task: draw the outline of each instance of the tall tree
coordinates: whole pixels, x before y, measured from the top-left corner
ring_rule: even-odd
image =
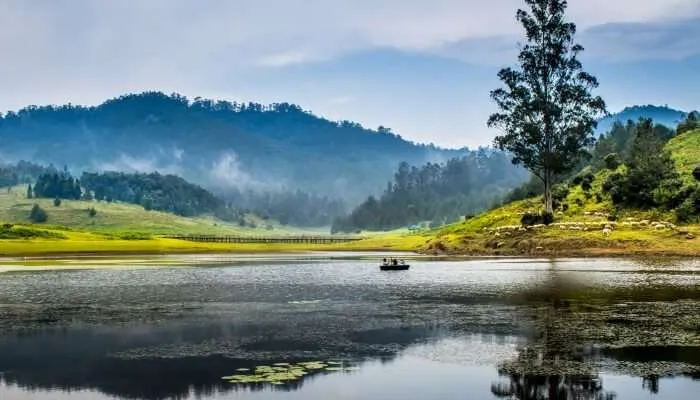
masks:
[[[565,20],[566,0],[525,0],[531,11],[517,10],[517,19],[524,27],[527,43],[522,47],[518,57],[519,67],[502,69],[497,75],[506,87],[491,91],[491,97],[501,111],[490,116],[487,126],[501,129],[504,134],[495,138],[496,147],[514,153],[513,163],[523,165],[544,182],[545,213],[552,213],[552,190],[555,176],[571,170],[582,157],[589,156],[584,148],[594,141],[592,134],[598,117],[607,113],[605,103],[599,96],[594,97],[590,91],[599,85],[595,77],[583,71],[577,55],[583,51],[583,46],[574,43],[576,25]]]

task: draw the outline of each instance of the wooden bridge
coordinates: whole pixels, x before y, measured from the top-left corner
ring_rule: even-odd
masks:
[[[185,234],[183,235],[164,235],[163,237],[172,239],[185,240],[197,242],[234,243],[248,244],[253,243],[261,244],[284,243],[321,244],[327,244],[351,242],[364,239],[363,237],[355,236],[308,236],[304,235],[298,236],[249,236],[227,235],[205,234]]]

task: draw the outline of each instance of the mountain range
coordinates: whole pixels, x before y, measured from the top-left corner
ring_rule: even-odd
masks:
[[[124,95],[95,106],[62,105],[58,106],[29,106],[17,111],[10,111],[0,117],[0,163],[27,160],[43,164],[66,165],[78,175],[84,171],[162,172],[178,175],[249,207],[261,202],[261,197],[242,196],[243,192],[270,193],[296,193],[300,191],[331,199],[339,199],[352,206],[363,201],[371,194],[381,194],[394,177],[400,163],[420,167],[429,163],[440,164],[452,159],[499,152],[493,149],[445,149],[429,144],[412,143],[382,125],[372,130],[350,121],[330,121],[290,103],[261,104],[219,101],[197,98],[190,100],[178,94],[145,92]],[[599,131],[606,131],[614,121],[650,117],[661,124],[673,126],[687,114],[683,111],[654,106],[636,106],[627,108],[600,121]],[[509,157],[499,157],[502,167],[493,166],[504,173],[518,175],[518,179],[504,180],[516,186],[527,178],[522,169],[510,164]]]

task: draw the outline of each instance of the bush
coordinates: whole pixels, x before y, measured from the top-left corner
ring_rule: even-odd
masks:
[[[619,155],[616,153],[611,153],[607,155],[606,155],[603,160],[606,168],[610,170],[615,170],[620,166],[621,162]]]
[[[535,214],[537,213],[525,213],[521,218],[521,224],[524,226],[530,226],[539,224],[543,224],[548,225],[552,223],[554,219],[553,214],[549,213]]]
[[[88,211],[89,216],[91,217],[95,217],[97,214],[97,212],[94,207],[91,207]]]
[[[580,172],[571,180],[574,185],[585,185],[589,188],[583,190],[589,190],[590,186],[593,181],[595,177],[590,167],[586,167]]]
[[[700,181],[700,164],[693,169],[692,174],[695,179],[695,180]]]
[[[554,221],[554,217],[552,213],[548,213],[546,212],[542,214],[542,223],[546,225],[549,225],[553,223]]]
[[[48,216],[46,212],[37,204],[35,204],[31,210],[30,213],[29,218],[32,222],[37,223],[42,223],[47,221],[48,220]]]
[[[552,200],[554,208],[558,208],[561,202],[565,200],[569,193],[569,187],[565,184],[557,184],[552,189]]]
[[[700,216],[700,188],[695,187],[694,189],[685,200],[675,211],[676,217],[679,222],[689,222],[697,220],[698,216]]]
[[[53,204],[55,207],[59,207],[61,204],[61,200],[60,198],[56,198],[53,200]]]

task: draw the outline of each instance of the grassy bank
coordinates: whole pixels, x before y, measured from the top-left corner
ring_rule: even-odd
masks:
[[[432,232],[432,238],[422,250],[428,254],[459,254],[525,256],[593,256],[658,255],[700,256],[700,225],[676,226],[670,222],[667,215],[654,211],[629,211],[621,214],[616,222],[608,221],[605,203],[596,203],[592,201],[581,201],[566,212],[557,215],[554,225],[523,228],[519,224],[523,213],[537,212],[541,204],[538,200],[530,199],[511,203],[482,214],[472,219],[444,227]],[[568,199],[574,205],[580,194],[573,190]],[[606,226],[610,227],[608,235],[603,231]]]
[[[330,244],[247,244],[203,243],[163,238],[155,236],[123,234],[119,235],[94,232],[85,232],[15,226],[9,229],[1,228],[0,233],[4,232],[5,239],[0,239],[0,256],[64,255],[75,254],[146,254],[191,253],[229,253],[327,251],[417,251],[424,245],[428,238],[407,236],[391,236],[373,237],[357,242]]]

